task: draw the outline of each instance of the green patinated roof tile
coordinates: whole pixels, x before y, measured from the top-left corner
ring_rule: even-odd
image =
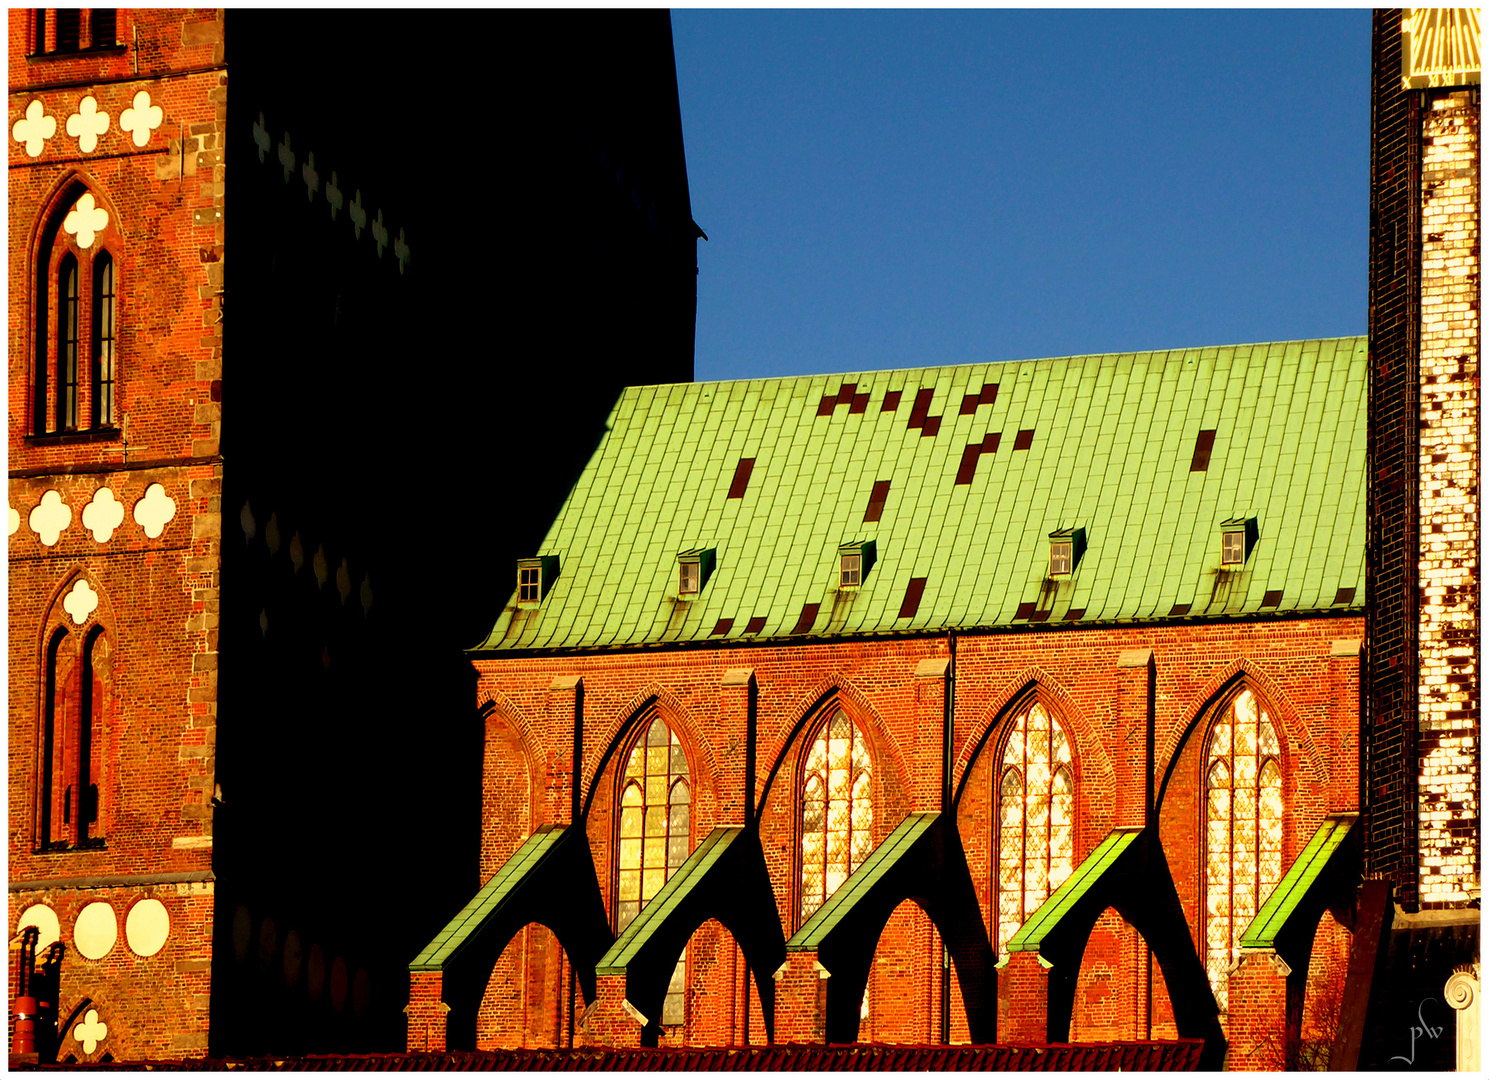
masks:
[[[410,963],[410,971],[438,971],[459,952],[466,942],[502,905],[527,876],[531,874],[552,851],[565,834],[565,827],[543,826],[525,841],[488,882]]]
[[[1271,948],[1311,886],[1318,879],[1357,823],[1358,814],[1329,815],[1318,829],[1242,935],[1239,943],[1242,948]]]
[[[1366,339],[1341,339],[895,371],[629,388],[613,408],[608,429],[536,554],[562,554],[562,574],[535,617],[514,620],[515,598],[476,651],[586,647],[709,638],[718,617],[768,616],[767,634],[786,634],[807,602],[824,604],[812,635],[1008,625],[1019,603],[1038,595],[1050,529],[1085,524],[1090,544],[1079,573],[1087,624],[1151,615],[1163,618],[1178,596],[1207,596],[1220,559],[1216,525],[1223,516],[1258,516],[1262,534],[1249,593],[1225,606],[1226,615],[1256,613],[1264,592],[1288,584],[1281,612],[1329,605],[1319,578],[1337,567],[1363,591]],[[720,549],[706,614],[669,633],[665,604],[679,549],[705,543]],[[879,561],[844,622],[828,627],[836,544],[873,538]],[[817,417],[820,398],[855,380],[871,401],[864,414]],[[980,457],[971,485],[954,484],[965,448],[988,433],[1001,436],[998,451]],[[928,415],[942,417],[939,433],[927,437],[906,425],[920,388],[935,389]],[[909,576],[930,578],[915,620],[897,619]],[[996,403],[960,417],[960,399],[986,381],[1000,384]],[[892,485],[878,524],[862,523],[870,489],[881,478]],[[1207,472],[1188,470],[1199,430],[1217,429]],[[739,459],[757,459],[743,499],[726,498]],[[879,411],[890,389],[903,392],[896,413]],[[1036,432],[1029,450],[1012,450],[1019,429]]]
[[[1008,952],[1027,951],[1038,952],[1045,939],[1059,924],[1071,909],[1101,878],[1118,858],[1131,847],[1144,830],[1137,828],[1113,830],[1024,923],[1008,943]]]
[[[939,812],[911,813],[869,856],[821,907],[815,911],[785,945],[788,951],[816,950],[829,933],[838,926],[857,904],[940,817]]]

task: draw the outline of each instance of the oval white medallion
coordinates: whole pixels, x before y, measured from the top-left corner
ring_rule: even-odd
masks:
[[[17,927],[17,935],[27,926],[36,926],[40,932],[36,949],[39,957],[51,943],[60,940],[60,924],[55,911],[45,904],[34,904],[26,909],[20,917]]]
[[[99,901],[86,905],[78,916],[74,928],[74,942],[80,954],[86,958],[96,960],[106,956],[117,941],[118,931],[117,919],[113,908],[107,902]]]
[[[133,952],[142,957],[152,956],[159,952],[168,937],[170,922],[166,907],[157,899],[147,898],[136,902],[127,914],[125,926],[126,941]]]

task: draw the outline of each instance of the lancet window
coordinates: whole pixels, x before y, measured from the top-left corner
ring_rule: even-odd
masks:
[[[691,796],[687,758],[677,736],[659,716],[653,718],[632,748],[620,783],[618,880],[616,911],[616,932],[621,934],[689,856]],[[685,1023],[686,950],[674,969],[665,1000],[661,1024],[670,1026]]]
[[[802,794],[801,875],[800,916],[803,923],[838,889],[873,850],[872,762],[864,732],[839,708],[831,714],[808,751],[803,771]]]
[[[1228,1010],[1228,973],[1239,956],[1239,940],[1263,903],[1280,880],[1282,871],[1283,804],[1280,742],[1271,719],[1250,690],[1244,690],[1214,719],[1208,742],[1206,774],[1205,835],[1206,839],[1205,908],[1206,964],[1212,988],[1222,1011]]]
[[[1073,871],[1074,777],[1071,743],[1063,727],[1042,704],[1035,703],[1017,717],[1005,745],[998,771],[997,949],[1001,954],[1023,923]]]

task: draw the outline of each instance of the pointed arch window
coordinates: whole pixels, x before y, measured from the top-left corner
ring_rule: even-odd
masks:
[[[997,952],[1006,953],[1008,944],[1022,924],[1073,871],[1074,772],[1071,742],[1061,723],[1041,704],[1035,703],[1017,716],[1006,742],[998,770]]]
[[[102,627],[96,625],[80,637],[59,625],[50,636],[45,654],[44,700],[39,735],[36,849],[41,850],[96,846],[103,841],[103,818],[101,813],[102,759],[109,647]]]
[[[872,761],[863,731],[840,709],[835,709],[823,725],[808,752],[803,770],[802,793],[801,875],[800,919],[805,922],[846,880],[873,850],[873,820]]]
[[[670,876],[685,862],[690,851],[691,786],[686,755],[679,740],[660,716],[655,716],[631,749],[620,783],[616,931],[619,935],[660,891]],[[685,1023],[686,949],[676,964],[665,999],[661,1021],[666,1027]]]
[[[1250,689],[1241,691],[1216,717],[1209,733],[1206,767],[1205,837],[1205,926],[1206,964],[1212,988],[1222,1011],[1228,1011],[1228,973],[1239,958],[1239,939],[1282,876],[1283,814],[1281,747],[1273,722]]]
[[[81,183],[74,183],[57,202],[40,235],[33,298],[34,345],[31,421],[33,435],[63,433],[81,430],[108,431],[115,428],[117,405],[119,283],[117,259],[108,245],[114,242],[114,224],[96,196]]]

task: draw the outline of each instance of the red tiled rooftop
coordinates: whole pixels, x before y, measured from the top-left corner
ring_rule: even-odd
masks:
[[[84,1067],[108,1070],[195,1071],[245,1070],[250,1071],[658,1071],[988,1071],[1193,1071],[1198,1067],[1203,1041],[1182,1039],[1173,1041],[1029,1046],[964,1046],[867,1044],[705,1048],[579,1048],[568,1050],[506,1050],[463,1052],[206,1059],[131,1064],[117,1063]]]

